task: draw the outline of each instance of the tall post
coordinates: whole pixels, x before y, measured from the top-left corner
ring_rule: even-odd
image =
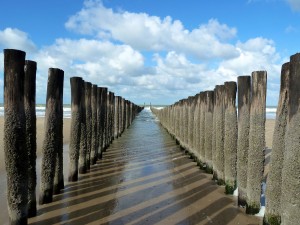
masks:
[[[98,144],[99,138],[98,140],[98,135],[97,122],[98,124],[97,117],[97,104],[98,102],[97,87],[98,89],[97,85],[92,85],[91,98],[91,102],[92,118],[91,116],[92,122],[92,132],[91,151],[91,155],[90,164],[92,165],[96,164],[97,158],[97,152]]]
[[[281,83],[280,92],[276,115],[276,119],[274,131],[273,135],[272,152],[269,168],[268,179],[266,186],[266,206],[264,218],[264,223],[272,225],[279,224],[281,223],[281,214],[282,210],[281,198],[282,176],[282,170],[284,162],[285,137],[286,131],[286,127],[288,119],[289,81],[289,71],[290,63],[286,63],[282,65],[281,74]]]
[[[27,220],[28,210],[27,206],[28,200],[28,154],[26,150],[25,129],[26,122],[24,108],[24,71],[25,57],[26,53],[22,51],[10,49],[5,49],[4,52],[4,143],[5,161],[7,176],[7,199],[9,216],[11,224],[27,224]]]
[[[81,85],[82,92],[81,101],[81,119],[80,124],[81,122],[80,128],[81,126],[80,137],[80,142],[79,161],[79,173],[81,174],[85,174],[87,171],[87,140],[86,121],[86,106],[85,87],[85,82],[83,81]]]
[[[86,127],[86,135],[87,133],[86,140],[87,151],[86,158],[86,163],[87,171],[91,170],[90,169],[90,162],[92,143],[92,113],[91,100],[92,84],[89,82],[85,82],[85,96],[86,114],[86,123],[85,121]]]
[[[54,184],[54,189],[53,193],[55,194],[59,194],[61,189],[64,189],[64,185],[63,166],[63,116],[63,89],[64,79],[61,80],[63,81],[59,83],[59,92],[60,90],[58,104],[59,111],[57,113],[57,141],[56,165],[55,171]],[[64,77],[64,71],[60,70],[60,76]]]
[[[204,146],[205,152],[206,166],[205,170],[207,173],[211,173],[213,172],[212,169],[213,168],[212,161],[212,147],[213,123],[213,108],[214,92],[212,91],[206,91],[205,94],[206,99],[205,118],[205,142]]]
[[[246,206],[247,192],[247,177],[248,159],[249,141],[250,119],[250,108],[251,80],[251,76],[239,76],[238,79],[238,134],[237,157],[237,186],[239,191],[238,196],[238,205],[242,206]]]
[[[47,95],[46,102],[45,125],[45,136],[43,144],[43,155],[42,159],[41,180],[40,189],[39,204],[43,204],[52,202],[53,193],[54,189],[54,178],[55,174],[56,162],[58,151],[59,146],[60,138],[59,128],[61,127],[60,121],[61,115],[61,97],[63,90],[63,84],[64,74],[62,70],[55,68],[50,68],[48,75]]]
[[[200,164],[199,158],[200,159],[198,147],[199,143],[200,135],[199,127],[200,121],[199,123],[200,117],[200,93],[196,95],[196,103],[194,115],[194,134],[193,147],[195,155],[197,159],[199,166]]]
[[[36,75],[37,65],[35,61],[26,60],[25,63],[25,69],[24,67],[25,73],[24,101],[26,124],[26,132],[25,136],[26,140],[26,147],[28,154],[28,217],[36,216],[37,211],[36,204],[36,185],[37,181],[36,172],[36,112],[35,108],[36,102]]]
[[[286,225],[299,224],[300,218],[300,197],[299,193],[300,187],[299,183],[300,171],[300,126],[300,111],[299,107],[300,101],[300,93],[299,89],[300,79],[300,54],[298,53],[290,57],[289,78],[288,108],[288,112],[287,127],[285,138],[285,146],[284,161],[282,173],[282,215],[281,222]]]
[[[225,183],[225,194],[232,194],[236,188],[236,176],[237,170],[236,166],[237,160],[237,131],[237,122],[236,99],[236,95],[237,87],[236,82],[225,82],[225,93],[224,97],[225,101],[225,109],[224,128],[225,132],[224,133],[224,161]]]
[[[106,133],[107,127],[107,92],[108,92],[107,88],[99,88],[101,89],[100,94],[101,92],[101,97],[100,108],[98,109],[100,112],[100,132],[99,130],[100,134],[99,133],[100,139],[99,137],[100,143],[99,147],[98,158],[101,159],[102,158],[102,154],[106,145],[106,139],[107,131]]]
[[[115,123],[114,124],[114,137],[115,139],[118,138],[118,134],[119,120],[119,96],[115,96],[115,103],[114,118]]]
[[[102,90],[104,90],[100,87],[97,87],[97,143],[97,147],[94,158],[93,159],[93,163],[96,164],[97,160],[101,158],[100,156],[101,150],[102,152],[103,140],[103,127],[101,123],[102,123],[101,114],[103,110],[102,107]]]
[[[200,168],[202,169],[206,168],[204,166],[206,161],[205,156],[205,147],[204,149],[205,143],[205,101],[206,95],[205,97],[205,92],[200,92],[200,106],[199,110],[200,114],[199,134],[199,144],[198,149],[199,147],[200,164]]]
[[[216,116],[217,106],[216,101],[217,97],[218,85],[214,88],[214,93],[213,108],[214,106],[213,115],[213,122],[212,126],[213,130],[212,137],[212,156],[213,174],[213,180],[217,180],[217,166],[216,149]]]
[[[249,141],[248,162],[247,185],[247,200],[246,213],[251,214],[255,214],[259,212],[260,208],[261,184],[262,184],[264,167],[264,160],[265,138],[265,122],[266,100],[267,75],[266,71],[257,71],[252,73],[252,94],[250,112],[250,122]]]
[[[72,113],[71,122],[70,138],[69,151],[69,157],[70,161],[69,172],[68,181],[70,182],[77,181],[78,179],[78,168],[79,158],[80,146],[81,122],[82,112],[81,107],[82,85],[83,81],[82,78],[78,77],[72,77],[71,79],[70,77],[71,95],[71,115]]]
[[[219,85],[218,87],[217,85],[216,105],[215,110],[216,112],[215,117],[216,115],[215,122],[215,126],[216,132],[215,136],[216,144],[216,153],[215,151],[216,157],[216,173],[219,186],[225,184],[224,179],[225,181],[224,168],[224,115],[225,117],[224,110],[224,93],[225,89],[224,85]]]

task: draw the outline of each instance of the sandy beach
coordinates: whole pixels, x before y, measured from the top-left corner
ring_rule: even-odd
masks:
[[[42,152],[42,148],[44,137],[44,118],[42,117],[39,118],[38,117],[36,122],[37,128],[37,156],[40,156]],[[4,117],[0,117],[0,171],[1,171],[5,168],[4,157],[3,139],[4,137]],[[69,144],[70,136],[70,131],[71,119],[69,119],[65,118],[63,121],[63,141],[64,145],[67,144]]]

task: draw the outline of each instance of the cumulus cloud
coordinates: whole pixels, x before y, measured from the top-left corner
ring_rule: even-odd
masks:
[[[295,11],[300,12],[300,1],[298,0],[286,0],[286,1],[289,5],[293,11]]]
[[[65,26],[70,30],[83,34],[82,39],[57,38],[53,44],[37,49],[26,33],[19,30],[8,28],[0,32],[6,38],[0,37],[0,47],[8,46],[10,33],[14,38],[18,33],[19,39],[15,43],[24,43],[19,45],[23,49],[33,52],[32,57],[38,63],[37,86],[37,98],[39,102],[44,102],[46,97],[47,74],[50,67],[57,67],[65,70],[65,85],[64,98],[66,103],[70,102],[70,91],[69,78],[73,76],[81,76],[85,80],[101,86],[105,86],[117,94],[138,103],[143,103],[146,98],[154,103],[170,104],[180,99],[196,94],[201,91],[214,89],[215,85],[224,83],[226,81],[235,81],[238,75],[250,75],[253,70],[268,70],[269,95],[273,104],[277,104],[279,86],[273,84],[278,84],[282,59],[276,50],[276,46],[273,41],[262,37],[255,37],[242,42],[235,39],[237,30],[221,23],[217,19],[212,19],[191,30],[185,29],[181,21],[174,20],[170,17],[161,18],[143,13],[135,13],[124,11],[115,11],[105,8],[100,1],[86,1],[83,9],[68,20]],[[0,65],[0,97],[3,92],[1,82],[1,70],[3,70]],[[3,61],[3,54],[0,52],[0,60]],[[14,44],[10,47],[17,48]],[[147,54],[143,54],[145,49]]]
[[[65,25],[67,29],[86,35],[91,35],[100,38],[108,38],[120,41],[131,46],[137,50],[160,51],[176,51],[182,53],[187,53],[203,59],[207,59],[216,57],[225,58],[237,57],[238,53],[232,44],[224,42],[236,37],[236,29],[228,27],[226,24],[221,24],[218,20],[214,19],[209,20],[207,24],[202,24],[197,28],[190,30],[186,29],[179,20],[174,20],[169,16],[162,18],[155,16],[151,16],[144,13],[134,13],[126,11],[121,11],[117,12],[105,7],[101,1],[86,1],[83,9],[69,18]]]
[[[28,35],[28,34],[20,30],[12,28],[7,28],[1,31],[0,29],[0,47],[3,48],[8,48],[19,49],[24,51],[33,52],[36,50],[36,47],[32,40],[31,41]]]

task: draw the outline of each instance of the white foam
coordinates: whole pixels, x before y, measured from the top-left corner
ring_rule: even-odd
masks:
[[[255,214],[255,216],[260,217],[264,217],[265,211],[265,206],[261,206],[259,213]]]
[[[266,108],[266,112],[269,113],[276,113],[277,109],[278,108]]]
[[[233,194],[233,196],[238,196],[238,188],[236,188]]]

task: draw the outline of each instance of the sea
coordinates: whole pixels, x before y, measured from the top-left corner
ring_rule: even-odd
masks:
[[[267,106],[266,109],[266,118],[269,119],[274,119],[276,118],[276,114],[277,106]],[[36,107],[36,116],[39,117],[43,117],[45,116],[45,112],[46,106],[45,104],[37,104]],[[71,105],[69,104],[65,104],[63,107],[64,114],[64,118],[71,118]],[[0,116],[4,116],[4,107],[2,103],[0,103]],[[160,109],[161,109],[167,106],[165,105],[153,105],[153,107]],[[145,108],[149,108],[149,106],[145,106]]]

